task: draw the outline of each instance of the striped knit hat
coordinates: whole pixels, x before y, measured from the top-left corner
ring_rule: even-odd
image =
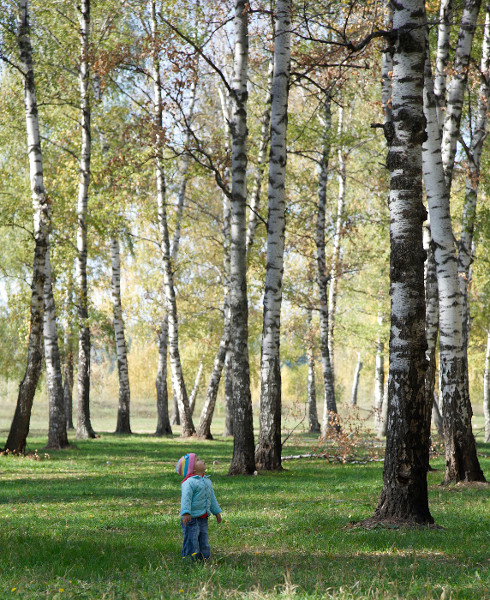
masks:
[[[196,455],[195,453],[189,453],[179,459],[179,461],[177,462],[175,470],[180,476],[185,477],[194,473],[194,467],[195,463]]]

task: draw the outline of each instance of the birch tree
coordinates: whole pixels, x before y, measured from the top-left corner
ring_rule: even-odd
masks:
[[[81,152],[79,168],[79,182],[77,212],[77,255],[76,264],[78,327],[79,331],[78,346],[77,428],[75,437],[84,439],[97,437],[92,427],[90,415],[90,351],[91,347],[88,306],[87,260],[87,219],[91,161],[91,118],[90,95],[90,0],[81,0],[79,7],[80,43],[80,55],[79,78],[81,122]]]
[[[325,438],[334,421],[333,415],[337,413],[334,385],[333,371],[330,354],[329,341],[328,285],[329,279],[327,269],[325,251],[326,208],[328,168],[330,152],[331,118],[330,93],[328,89],[323,106],[323,132],[322,151],[320,165],[316,234],[317,279],[319,294],[320,333],[321,345],[322,367],[324,386],[324,397],[321,436]]]
[[[44,295],[44,350],[47,375],[49,407],[48,448],[58,449],[68,447],[68,443],[64,394],[57,328],[55,302],[53,292],[50,252],[49,246],[46,253]]]
[[[248,40],[248,4],[243,0],[235,0],[234,25],[235,36],[234,47],[234,64],[231,97],[232,108],[230,123],[230,129],[232,140],[232,174],[231,219],[230,276],[230,311],[232,350],[232,372],[234,405],[233,409],[234,447],[229,474],[252,474],[255,469],[253,425],[248,348],[248,312],[246,266],[246,215],[247,193],[246,177],[247,169],[247,126]]]
[[[111,239],[111,263],[112,269],[111,286],[113,310],[113,319],[119,383],[119,397],[116,433],[121,434],[131,434],[130,419],[130,395],[129,374],[127,352],[121,297],[121,272],[120,249],[118,237],[113,236]]]
[[[484,442],[489,444],[490,440],[490,328],[487,335],[486,356],[485,360],[484,383],[484,399],[483,403],[484,417]]]
[[[430,61],[428,55],[425,68],[424,108],[427,124],[427,137],[423,147],[424,178],[430,217],[431,234],[434,245],[434,257],[436,265],[439,305],[439,335],[440,377],[442,397],[446,462],[445,482],[462,480],[479,481],[484,480],[477,456],[476,447],[471,425],[472,410],[469,398],[467,353],[463,341],[463,318],[460,293],[456,249],[450,214],[450,191],[456,143],[459,132],[465,82],[476,18],[474,2],[468,1],[465,5],[455,59],[455,73],[448,88],[447,108],[442,139],[437,114]]]
[[[425,400],[424,388],[425,372],[425,348],[424,254],[422,236],[422,225],[426,215],[422,200],[422,179],[421,146],[424,137],[423,92],[425,49],[425,8],[423,0],[401,0],[394,3],[392,40],[394,45],[393,53],[392,104],[393,115],[392,128],[384,128],[389,146],[387,164],[390,174],[390,233],[391,247],[390,270],[391,323],[387,438],[382,490],[374,518],[378,520],[398,519],[406,522],[433,523],[428,504],[427,475],[429,460],[430,410]]]
[[[34,217],[34,245],[33,272],[31,285],[30,320],[28,343],[27,363],[24,377],[19,387],[16,408],[4,450],[15,453],[23,453],[25,450],[33,401],[41,370],[42,356],[45,267],[51,221],[50,203],[44,186],[43,163],[39,128],[38,111],[28,8],[28,0],[20,0],[18,4],[17,25],[17,42],[23,78],[25,112],[30,180]]]
[[[263,310],[263,320],[261,369],[260,429],[255,454],[257,468],[271,470],[281,468],[281,405],[280,334],[284,256],[286,193],[285,186],[287,154],[287,120],[291,49],[291,18],[292,4],[291,0],[277,1],[276,8],[275,44],[274,47],[274,69],[272,89],[270,152],[269,165],[268,210],[267,233],[267,256]]]
[[[190,412],[188,399],[183,374],[178,339],[178,315],[171,254],[170,238],[167,219],[167,206],[165,177],[163,163],[162,141],[163,127],[162,94],[159,53],[157,39],[156,1],[153,1],[151,6],[152,14],[151,18],[153,43],[152,70],[154,100],[155,145],[155,170],[159,229],[160,233],[165,295],[165,303],[168,322],[168,339],[173,389],[177,399],[182,430],[181,437],[188,437],[195,433],[195,429]]]

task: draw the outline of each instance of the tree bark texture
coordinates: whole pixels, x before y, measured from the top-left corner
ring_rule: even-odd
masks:
[[[463,324],[456,249],[451,220],[449,197],[449,187],[446,182],[441,146],[440,130],[437,117],[430,62],[427,56],[425,71],[424,100],[424,108],[427,124],[427,138],[423,146],[424,179],[430,216],[430,224],[436,268],[439,300],[439,326],[440,384],[442,395],[446,461],[445,481],[480,481],[484,479],[477,456],[476,447],[471,425],[472,410],[468,390],[468,370],[466,349],[463,342]]]
[[[315,367],[315,358],[313,336],[311,328],[312,318],[312,309],[308,307],[306,320],[308,329],[306,347],[308,366],[307,394],[308,402],[308,413],[309,429],[310,433],[320,433],[320,424],[318,419],[316,386]]]
[[[339,105],[338,114],[338,125],[337,129],[339,148],[337,153],[338,157],[338,189],[337,212],[335,222],[335,229],[333,243],[333,251],[328,294],[329,336],[328,336],[330,360],[333,371],[335,374],[335,367],[334,338],[338,285],[342,267],[341,260],[341,254],[342,232],[344,219],[345,205],[346,173],[346,164],[342,142],[343,128],[343,107]]]
[[[130,394],[129,373],[126,341],[121,299],[121,266],[119,241],[116,237],[112,237],[111,242],[111,256],[112,272],[111,285],[113,309],[113,319],[115,340],[119,382],[119,398],[116,433],[121,434],[131,434],[130,419]]]
[[[257,468],[270,470],[281,469],[281,407],[280,336],[280,322],[282,299],[282,287],[284,266],[285,218],[286,199],[285,194],[286,164],[287,160],[287,128],[288,96],[291,50],[291,18],[292,4],[290,0],[276,2],[276,17],[274,59],[274,70],[272,88],[271,123],[269,169],[266,273],[264,298],[261,367],[260,429],[255,454]]]
[[[24,378],[20,384],[15,412],[4,450],[22,454],[25,450],[33,401],[41,370],[42,356],[45,267],[46,254],[48,249],[51,218],[49,201],[44,187],[42,155],[39,131],[38,112],[37,105],[27,0],[20,0],[18,5],[17,40],[23,74],[24,100],[30,180],[34,217],[34,238],[35,242],[31,288],[30,315],[27,362]]]
[[[426,360],[424,278],[424,253],[422,237],[422,225],[426,215],[422,200],[421,144],[424,136],[423,91],[425,48],[425,6],[423,0],[398,0],[394,6],[393,26],[394,42],[393,67],[393,130],[387,136],[389,147],[387,165],[390,172],[390,237],[391,247],[390,270],[391,324],[387,438],[382,492],[374,517],[381,520],[396,519],[411,523],[433,523],[428,504],[427,473],[429,462],[430,411],[425,398],[424,387]]]
[[[456,153],[456,149],[461,127],[461,119],[464,100],[464,95],[467,84],[469,62],[470,62],[473,39],[476,28],[477,19],[481,4],[481,0],[465,0],[463,12],[452,71],[452,75],[447,90],[447,99],[441,145],[441,150],[444,167],[446,185],[450,194],[452,177]]]
[[[167,381],[168,325],[168,321],[165,314],[160,330],[158,340],[158,362],[156,382],[157,404],[157,426],[155,435],[160,436],[172,436],[172,432],[169,414],[168,392]]]
[[[382,415],[382,411],[384,399],[385,373],[384,362],[384,343],[382,337],[383,314],[380,311],[377,318],[378,322],[378,330],[376,344],[375,377],[374,404],[374,422],[378,437],[381,437],[382,423],[383,419]]]
[[[350,405],[353,406],[357,406],[358,400],[358,392],[360,375],[363,365],[361,358],[361,354],[358,352],[358,359],[354,375],[351,394]]]
[[[324,130],[319,182],[319,190],[316,231],[317,278],[319,294],[320,335],[324,392],[323,415],[321,436],[325,438],[329,430],[334,427],[335,415],[337,411],[334,386],[334,377],[329,348],[329,332],[328,289],[329,277],[327,273],[325,250],[326,209],[327,191],[328,166],[330,155],[331,117],[330,94],[328,91],[324,103]]]
[[[267,154],[270,138],[270,121],[272,97],[272,91],[273,61],[269,64],[268,83],[268,91],[265,103],[265,108],[261,120],[261,132],[259,141],[257,161],[250,200],[250,208],[247,232],[246,246],[248,251],[253,244],[257,227],[263,176],[266,164]]]
[[[66,307],[67,321],[63,332],[64,338],[63,369],[63,376],[64,383],[63,387],[65,407],[66,425],[67,429],[74,430],[73,417],[73,398],[74,376],[74,337],[71,318],[73,299],[73,283],[72,272],[70,269],[67,293]]]
[[[81,144],[80,171],[77,210],[77,259],[76,263],[77,283],[77,296],[79,341],[78,364],[77,407],[77,426],[76,437],[82,439],[97,437],[92,427],[90,416],[90,355],[91,347],[88,308],[87,261],[87,224],[88,196],[90,180],[91,148],[91,114],[89,94],[90,78],[89,60],[90,50],[90,0],[82,0],[79,7],[80,41],[80,60],[79,75],[82,143]]]
[[[162,92],[159,53],[157,39],[156,6],[153,0],[152,5],[152,33],[154,40],[154,47],[152,71],[154,86],[155,157],[156,184],[157,192],[158,219],[161,241],[161,247],[165,293],[165,304],[168,317],[168,341],[173,389],[177,399],[182,430],[181,437],[188,437],[194,434],[195,430],[190,412],[186,388],[183,375],[178,338],[178,317],[176,296],[174,284],[174,276],[171,255],[171,248],[167,217],[167,207],[165,177],[163,165],[162,144],[163,113],[162,106]]]
[[[434,93],[436,98],[438,121],[441,128],[443,125],[443,116],[446,106],[447,80],[447,76],[449,60],[450,42],[450,37],[453,15],[453,0],[441,0],[438,30],[438,38],[434,82]]]
[[[426,400],[429,405],[435,403],[435,386],[437,369],[436,356],[439,327],[438,297],[437,274],[434,254],[434,250],[430,230],[430,224],[427,222],[424,228],[424,245],[427,255],[425,269],[425,287],[426,309],[427,367],[425,389],[426,387]]]
[[[65,405],[58,337],[55,304],[53,292],[50,256],[50,250],[48,246],[45,264],[44,303],[44,342],[45,360],[47,375],[49,407],[48,448],[57,449],[65,448],[69,445],[67,435]]]

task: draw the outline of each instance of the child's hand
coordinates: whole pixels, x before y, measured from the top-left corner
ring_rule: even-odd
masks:
[[[220,524],[222,520],[222,518],[221,513],[217,513],[219,514],[216,514],[216,519],[218,524]]]
[[[182,521],[184,525],[186,525],[190,522],[191,518],[191,515],[189,514],[184,514],[182,517]]]

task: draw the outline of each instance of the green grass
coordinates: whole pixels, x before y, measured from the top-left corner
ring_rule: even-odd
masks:
[[[489,489],[482,486],[441,487],[443,462],[440,457],[431,463],[440,470],[429,474],[431,511],[440,529],[365,529],[349,527],[350,522],[372,516],[381,487],[382,463],[340,464],[310,459],[286,462],[284,472],[231,478],[226,475],[232,452],[231,440],[207,442],[161,439],[146,435],[122,437],[104,433],[98,440],[76,442],[76,448],[54,453],[41,460],[0,456],[0,599],[118,599],[125,600],[181,598],[337,598],[489,599],[490,593],[489,573],[490,539]],[[191,449],[205,457],[223,513],[223,523],[209,522],[213,561],[204,565],[186,563],[180,559],[181,533],[179,522],[180,479],[174,471],[175,460]],[[29,438],[30,449],[38,448],[41,458],[46,437]],[[314,443],[313,437],[297,436],[301,452]],[[490,459],[481,457],[482,468],[490,475]],[[479,444],[481,455],[490,455],[490,445]]]

